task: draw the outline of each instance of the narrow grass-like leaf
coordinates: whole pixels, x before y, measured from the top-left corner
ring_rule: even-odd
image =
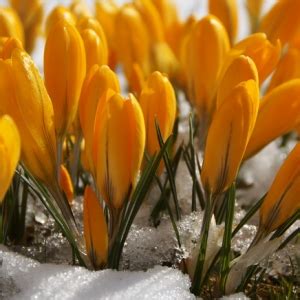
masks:
[[[282,249],[292,240],[298,235],[300,234],[300,228],[298,228],[289,235],[280,246],[278,249],[278,250]]]
[[[164,164],[165,164],[169,179],[171,189],[173,197],[177,220],[179,220],[181,217],[179,202],[178,200],[174,174],[172,171],[172,168],[170,160],[168,153],[168,151],[165,151],[163,156]],[[155,120],[155,124],[156,128],[157,136],[159,143],[161,150],[164,144],[163,138],[157,120]]]
[[[231,243],[232,235],[232,227],[234,215],[235,201],[235,183],[232,184],[234,185],[232,185],[227,193],[228,194],[227,201],[227,206],[225,222],[225,228],[223,237],[223,241],[221,251],[220,273],[221,289],[224,293],[225,289],[225,287],[230,261]]]

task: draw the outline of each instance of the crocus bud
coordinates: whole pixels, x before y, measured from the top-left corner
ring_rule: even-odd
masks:
[[[256,32],[259,25],[260,18],[261,14],[262,7],[264,2],[264,0],[247,0],[246,3],[248,14],[250,18],[251,27],[251,31],[254,32]]]
[[[107,261],[108,249],[108,235],[107,226],[104,215],[103,210],[94,192],[88,185],[85,190],[84,197],[83,219],[84,227],[84,234],[86,246],[87,253],[90,259],[93,266],[96,270],[104,267]]]
[[[107,66],[102,66],[94,65],[86,76],[82,89],[79,106],[79,112],[80,122],[83,134],[85,141],[85,150],[88,163],[88,168],[94,175],[94,168],[92,158],[92,149],[94,130],[94,126],[95,116],[97,108],[99,101],[104,101],[103,96],[108,89],[110,89],[116,92],[120,92],[120,86],[116,74]]]
[[[74,198],[74,191],[72,181],[70,175],[68,171],[64,165],[60,165],[60,178],[59,176],[60,182],[60,186],[62,190],[67,198],[69,203],[71,204],[73,202]]]
[[[19,130],[22,143],[22,153],[21,158],[28,170],[38,179],[49,186],[56,182],[56,142],[53,118],[53,108],[42,79],[32,60],[28,54],[19,48],[15,48],[11,53],[11,57],[4,60],[0,58],[0,106],[3,112],[12,116]]]
[[[300,145],[299,142],[288,156],[279,170],[265,198],[260,210],[260,220],[259,231],[262,231],[267,234],[278,228],[281,225],[297,211],[300,207],[300,200],[299,196],[300,192]]]
[[[25,36],[25,48],[27,52],[31,52],[35,45],[36,39],[40,31],[43,18],[43,5],[41,0],[10,0],[11,5],[17,12],[23,24]]]
[[[253,79],[258,85],[258,75],[256,66],[251,58],[243,55],[241,55],[233,59],[230,64],[222,78],[219,85],[217,95],[217,107],[219,107],[228,96],[234,87],[241,82]]]
[[[96,178],[97,186],[104,199],[111,209],[120,210],[124,202],[128,198],[135,187],[144,152],[145,144],[145,125],[142,111],[139,104],[133,95],[130,94],[128,99],[124,99],[121,95],[116,93],[112,95],[108,91],[105,96],[109,98],[99,103],[97,110],[95,122],[93,152],[96,171]]]
[[[18,15],[14,9],[10,8],[8,8],[0,7],[0,36],[9,37],[13,37],[20,40],[24,45],[24,32],[22,23]]]
[[[216,83],[220,73],[223,62],[229,49],[229,42],[227,33],[221,22],[215,17],[211,15],[208,15],[196,23],[193,27],[186,46],[188,50],[185,55],[187,59],[186,66],[186,71],[188,82],[188,91],[189,99],[194,105],[197,111],[203,134],[205,133],[210,123],[211,117],[215,109]]]
[[[249,158],[255,154],[270,142],[276,138],[294,129],[296,125],[300,122],[300,79],[294,79],[282,84],[275,88],[262,98],[257,119],[254,130],[246,150],[245,159]]]
[[[299,14],[300,8],[300,1],[288,0],[283,0],[279,1],[276,1],[270,11],[262,18],[260,26],[259,31],[265,32],[270,40],[274,43],[278,38],[283,45],[291,41],[298,33],[300,22]]]
[[[157,121],[161,131],[164,142],[172,133],[175,121],[176,113],[176,99],[173,87],[172,86],[167,77],[156,71],[150,75],[141,93],[140,99],[140,103],[144,116],[146,128],[146,153],[151,156],[158,152],[160,148],[157,136],[155,120]]]
[[[121,9],[116,18],[116,25],[115,38],[118,42],[118,46],[116,50],[119,59],[122,64],[127,78],[130,78],[131,69],[133,64],[135,63],[139,64],[144,74],[148,75],[150,70],[149,59],[150,59],[149,54],[149,39],[148,35],[147,30],[139,13],[132,5],[126,5]]]
[[[0,58],[5,59],[7,59],[11,57],[11,55],[12,51],[16,48],[23,50],[23,46],[21,42],[18,40],[14,38],[3,38],[1,42],[2,42],[2,45],[0,47]]]
[[[227,61],[228,65],[230,62],[230,56],[232,60],[236,56],[242,55],[249,56],[254,62],[257,68],[259,76],[259,81],[261,85],[275,68],[280,58],[281,52],[281,45],[279,40],[275,41],[273,45],[266,37],[265,33],[256,33],[249,36],[242,40],[234,46],[228,54]],[[222,67],[226,68],[226,65]]]
[[[116,52],[115,52],[117,48],[115,37],[115,29],[116,17],[118,13],[119,9],[118,5],[113,1],[115,0],[110,0],[106,1],[98,1],[95,3],[96,13],[96,17],[99,22],[100,22],[105,34],[107,38],[109,53],[109,65],[113,70],[115,66],[117,61],[116,58]]]
[[[46,23],[46,36],[48,36],[50,29],[58,22],[62,20],[63,20],[75,26],[76,24],[76,18],[68,8],[61,6],[56,6],[51,12],[47,18]]]
[[[129,87],[130,91],[132,92],[139,97],[140,94],[145,84],[145,80],[144,75],[140,67],[137,63],[135,63],[132,65],[132,69],[131,71],[129,81],[128,79]]]
[[[255,123],[259,102],[259,91],[257,83],[253,80],[249,80],[240,83],[235,87],[223,102],[215,113],[213,120],[209,129],[205,148],[203,165],[201,177],[206,194],[215,196],[223,192],[229,188],[236,178],[244,153]]]
[[[17,128],[13,120],[7,115],[3,115],[5,116],[0,117],[0,159],[1,163],[0,178],[0,205],[2,201],[6,192],[9,187],[11,181],[20,156],[21,144],[19,133]],[[1,106],[0,109],[1,112]]]
[[[76,116],[81,89],[85,75],[86,69],[85,52],[83,43],[80,35],[75,27],[69,23],[62,20],[54,24],[48,35],[45,46],[44,61],[45,84],[48,92],[53,104],[56,132],[57,136],[61,138],[64,136],[70,127]]]
[[[285,54],[283,55],[278,64],[271,79],[270,83],[268,87],[268,92],[275,88],[277,86],[283,83],[292,79],[300,78],[300,50],[296,48],[289,48]]]
[[[230,40],[233,45],[234,42],[237,34],[238,26],[238,21],[237,4],[236,0],[209,0],[208,6],[209,10],[209,13],[218,17],[221,22],[222,22],[226,29]]]

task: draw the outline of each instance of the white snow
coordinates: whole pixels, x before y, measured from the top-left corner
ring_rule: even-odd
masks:
[[[115,300],[120,299],[124,300],[128,299],[176,299],[180,300],[189,299],[196,299],[189,291],[190,285],[190,281],[187,275],[182,274],[179,270],[165,267],[157,266],[145,272],[141,271],[137,272],[119,272],[108,270],[92,272],[80,267],[74,267],[66,265],[42,264],[9,251],[4,247],[0,245],[0,260],[3,264],[0,268],[0,298],[3,299],[53,299],[110,299]]]

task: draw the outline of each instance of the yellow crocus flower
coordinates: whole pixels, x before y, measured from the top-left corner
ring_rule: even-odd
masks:
[[[121,209],[125,200],[130,196],[135,187],[144,152],[145,144],[145,125],[142,111],[139,104],[131,93],[128,99],[124,99],[120,94],[106,92],[107,99],[99,103],[95,119],[93,152],[96,172],[96,177],[97,187],[112,211]]]
[[[214,197],[228,189],[235,179],[244,155],[245,150],[255,123],[259,102],[259,92],[257,83],[253,80],[249,80],[240,83],[235,87],[223,102],[215,113],[213,120],[209,129],[205,148],[203,165],[201,177],[206,194]]]
[[[274,44],[269,41],[264,33],[256,33],[249,36],[242,40],[234,46],[228,54],[227,63],[230,64],[230,56],[233,60],[234,57],[241,55],[249,56],[254,62],[256,66],[258,71],[259,79],[260,84],[262,84],[275,68],[280,58],[281,52],[281,45],[278,39]]]
[[[254,155],[274,139],[294,129],[296,125],[300,122],[300,79],[294,79],[280,85],[272,90],[261,99],[259,111],[254,130],[246,150],[245,159],[246,159]]]
[[[300,1],[290,0],[281,0],[276,2],[268,13],[262,18],[260,26],[259,31],[266,33],[271,42],[275,42],[278,38],[283,45],[291,41],[295,37],[298,32],[300,25],[299,10],[300,12]]]
[[[208,6],[209,12],[209,13],[214,15],[219,18],[220,21],[222,22],[226,29],[230,40],[232,45],[234,42],[237,34],[238,28],[238,15],[237,4],[236,0],[209,0]]]
[[[89,72],[86,77],[82,89],[79,105],[79,112],[80,122],[83,134],[85,141],[85,149],[88,166],[89,170],[94,174],[94,168],[92,158],[92,149],[94,130],[94,123],[96,111],[99,101],[103,101],[103,95],[109,88],[116,92],[120,92],[120,86],[116,75],[108,66],[104,66],[94,65]]]
[[[75,27],[69,23],[63,20],[61,20],[53,25],[49,33],[46,42],[44,56],[44,62],[45,84],[53,104],[56,132],[59,139],[63,138],[66,133],[69,129],[77,114],[78,104],[82,85],[86,71],[86,65],[84,45],[80,35]]]
[[[60,165],[60,178],[59,176],[60,183],[60,187],[64,193],[67,198],[69,203],[71,204],[73,202],[74,198],[74,190],[72,181],[70,175],[68,171],[64,165]]]
[[[84,228],[84,234],[86,246],[87,253],[93,266],[96,270],[104,267],[107,261],[108,251],[108,233],[107,226],[103,210],[94,192],[88,185],[85,189],[84,198],[83,218]]]
[[[257,28],[259,25],[262,7],[264,2],[264,0],[247,0],[246,3],[248,14],[250,18],[251,26],[251,30],[252,32],[256,32]]]
[[[185,64],[188,83],[188,91],[189,99],[195,107],[199,117],[200,126],[202,127],[201,134],[204,135],[210,123],[211,117],[215,109],[216,84],[220,73],[223,62],[230,47],[227,33],[221,22],[215,17],[211,15],[208,15],[196,23],[193,27],[189,36],[189,39],[186,43],[186,51],[185,56],[187,60]]]
[[[40,32],[40,30],[43,18],[43,5],[41,0],[10,0],[12,7],[16,10],[22,21],[24,29],[25,39],[25,48],[27,52],[31,52],[34,48],[37,37]]]
[[[271,79],[270,83],[268,87],[268,92],[270,91],[279,85],[283,83],[292,79],[299,78],[300,78],[300,50],[296,48],[289,48],[285,54],[283,55],[278,64]]]
[[[174,90],[168,78],[157,71],[150,75],[141,93],[139,101],[143,112],[146,128],[146,153],[152,156],[159,151],[160,148],[157,136],[155,120],[157,120],[164,141],[172,134],[176,116],[176,99]]]
[[[144,74],[148,75],[150,71],[150,67],[149,63],[150,57],[150,48],[149,39],[146,28],[144,24],[141,16],[137,10],[133,6],[128,4],[121,9],[116,18],[116,25],[115,38],[118,42],[118,46],[116,50],[118,58],[123,65],[124,71],[127,78],[130,78],[131,69],[133,64],[135,63],[139,64],[142,69]]]
[[[8,189],[14,173],[19,160],[21,148],[21,142],[18,130],[13,120],[8,115],[0,116],[0,163],[1,167],[0,176],[0,205]]]
[[[14,9],[10,8],[8,8],[0,7],[0,36],[7,37],[13,37],[21,41],[24,46],[24,32],[22,23],[18,15]]]
[[[5,59],[7,59],[11,57],[11,55],[12,51],[16,48],[23,50],[23,46],[21,42],[17,39],[10,37],[12,38],[9,38],[5,37],[7,38],[2,38],[1,42],[0,51],[0,58]]]
[[[56,145],[55,130],[53,120],[53,107],[41,77],[32,60],[26,52],[18,48],[11,50],[11,57],[4,59],[0,59],[0,106],[2,111],[12,116],[19,130],[22,144],[22,153],[21,158],[25,165],[32,174],[34,176],[48,186],[53,186],[56,182]]]
[[[50,30],[58,21],[63,20],[75,26],[76,24],[76,18],[71,11],[67,8],[63,6],[56,6],[51,12],[48,16],[46,20],[46,35],[47,37]]]
[[[259,232],[262,231],[265,235],[276,229],[295,213],[300,207],[300,144],[298,143],[288,156],[279,170],[265,198],[260,210],[260,217]]]
[[[257,69],[255,64],[251,58],[243,55],[240,55],[233,59],[230,64],[223,76],[218,87],[217,98],[217,107],[219,107],[227,97],[234,87],[240,82],[249,80],[253,79],[258,85],[258,74]]]

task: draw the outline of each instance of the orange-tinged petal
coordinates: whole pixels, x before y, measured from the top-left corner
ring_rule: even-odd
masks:
[[[148,76],[150,67],[149,64],[149,46],[150,48],[148,34],[142,18],[137,10],[133,6],[128,4],[121,9],[116,18],[116,27],[115,38],[118,42],[118,46],[116,50],[118,58],[122,64],[127,78],[130,78],[131,69],[133,64],[135,63],[139,64],[142,69],[144,74]]]
[[[48,92],[53,104],[55,121],[56,132],[59,137],[63,137],[69,129],[77,114],[78,105],[82,84],[85,76],[86,70],[85,52],[83,42],[76,28],[63,20],[59,20],[52,28],[49,33],[46,41],[44,57],[44,64],[45,82]]]
[[[187,50],[186,54],[187,61],[185,65],[188,78],[188,89],[189,99],[196,107],[200,123],[202,123],[204,128],[208,126],[210,122],[211,116],[215,108],[216,83],[220,73],[223,62],[229,49],[229,42],[227,33],[221,22],[216,17],[209,15],[198,21],[193,27],[187,43],[186,44]]]
[[[251,58],[243,55],[235,57],[229,66],[220,82],[218,89],[217,98],[217,107],[219,107],[228,96],[232,89],[241,82],[253,79],[254,81],[258,83],[258,75],[256,66]]]
[[[238,29],[238,21],[237,4],[236,0],[221,0],[223,1],[215,0],[209,0],[208,6],[209,10],[209,13],[214,15],[219,18],[221,22],[222,22],[226,29],[229,37],[231,41],[231,43],[233,43],[236,37]]]
[[[92,154],[92,147],[94,131],[94,124],[95,116],[97,108],[99,101],[106,101],[103,96],[108,89],[110,89],[116,92],[120,92],[120,86],[116,74],[107,66],[101,66],[95,65],[91,69],[86,78],[84,82],[81,94],[79,106],[79,114],[81,126],[83,134],[85,141],[85,146],[89,169],[93,174],[94,166],[93,168]]]
[[[138,173],[140,168],[145,146],[145,125],[142,111],[137,101],[132,94],[129,99],[124,100],[121,95],[114,93],[106,103],[99,103],[95,121],[94,142],[93,148],[96,171],[96,180],[98,188],[100,192],[109,206],[115,209],[120,209],[126,199],[134,188],[136,183]]]
[[[299,78],[300,78],[300,50],[296,48],[289,48],[285,54],[283,55],[278,64],[272,76],[271,81],[268,87],[268,92],[275,88],[277,86],[283,83],[292,79]]]
[[[173,87],[172,86],[167,77],[156,71],[149,76],[148,80],[143,89],[139,100],[144,116],[146,128],[146,152],[152,157],[160,148],[157,137],[155,121],[156,119],[159,125],[164,141],[172,134],[176,116],[176,99]]]
[[[21,144],[19,133],[17,128],[13,120],[7,115],[3,115],[5,116],[0,117],[0,163],[1,167],[0,176],[0,203],[1,203],[7,190],[8,189],[17,165],[20,156]]]
[[[282,44],[287,43],[293,39],[297,33],[300,27],[300,20],[299,16],[300,6],[300,1],[290,0],[281,0],[276,2],[269,12],[262,18],[260,26],[259,31],[265,32],[270,40],[274,42],[279,38]]]
[[[276,229],[281,225],[299,209],[300,209],[300,197],[299,199],[300,191],[300,146],[299,142],[288,156],[278,172],[269,190],[260,210],[260,227],[265,233],[269,233]]]
[[[105,266],[107,261],[108,251],[108,233],[107,226],[103,210],[94,192],[88,185],[85,190],[84,197],[83,221],[84,225],[84,234],[86,245],[87,252],[90,259],[95,269],[99,269]]]
[[[56,6],[51,12],[47,18],[46,23],[46,37],[49,33],[49,32],[54,25],[58,22],[62,20],[66,21],[75,26],[76,24],[76,19],[75,17],[69,9],[63,6]]]
[[[259,81],[261,85],[268,76],[269,76],[276,66],[280,58],[281,52],[281,45],[278,39],[273,44],[269,41],[264,33],[255,33],[245,38],[235,45],[229,53],[229,58],[226,59],[228,64],[231,56],[233,60],[233,58],[239,55],[243,55],[248,56],[253,60],[257,68],[259,76]]]
[[[9,0],[11,6],[15,9],[19,16],[22,22],[24,28],[25,40],[25,44],[24,46],[27,52],[31,52],[35,45],[36,39],[41,30],[41,26],[43,18],[43,5],[41,0]]]
[[[23,50],[22,42],[15,38],[5,38],[5,41],[3,41],[3,45],[1,47],[0,54],[0,58],[5,59],[11,58],[12,52],[15,48],[19,48],[19,49]]]
[[[4,112],[12,116],[19,130],[22,144],[22,159],[25,165],[33,175],[44,183],[49,185],[56,181],[56,173],[55,169],[56,163],[56,141],[53,120],[53,108],[42,79],[32,60],[28,54],[20,49],[16,48],[12,51],[11,59],[0,60],[0,106]]]
[[[130,91],[134,93],[138,98],[145,84],[145,80],[144,75],[140,66],[136,63],[135,62],[132,66],[132,69],[130,74],[129,83]]]
[[[18,15],[14,9],[10,8],[8,8],[0,7],[0,36],[13,37],[20,40],[24,45],[24,32],[22,23]]]
[[[107,49],[98,35],[94,30],[90,29],[86,29],[80,32],[84,44],[86,56],[86,73],[90,70],[92,66],[96,64],[101,65],[106,65],[108,61],[107,50]]]
[[[73,202],[74,198],[74,191],[72,181],[70,175],[68,171],[64,165],[61,165],[60,168],[60,178],[59,176],[60,182],[60,186],[63,191],[65,194],[70,204]]]
[[[296,125],[300,122],[300,79],[294,79],[283,84],[275,88],[265,96],[262,98],[257,119],[254,130],[246,150],[245,159],[250,157],[255,154],[270,142],[280,136],[294,129]]]
[[[207,194],[216,195],[223,192],[232,184],[236,177],[248,142],[255,123],[259,102],[259,98],[257,82],[250,80],[241,83],[234,88],[227,98],[216,112],[208,132],[207,140],[204,155],[204,159],[201,177],[203,184]]]
[[[251,26],[251,30],[252,32],[256,32],[259,24],[262,8],[264,1],[265,0],[247,0],[246,3],[248,13],[250,18]]]

